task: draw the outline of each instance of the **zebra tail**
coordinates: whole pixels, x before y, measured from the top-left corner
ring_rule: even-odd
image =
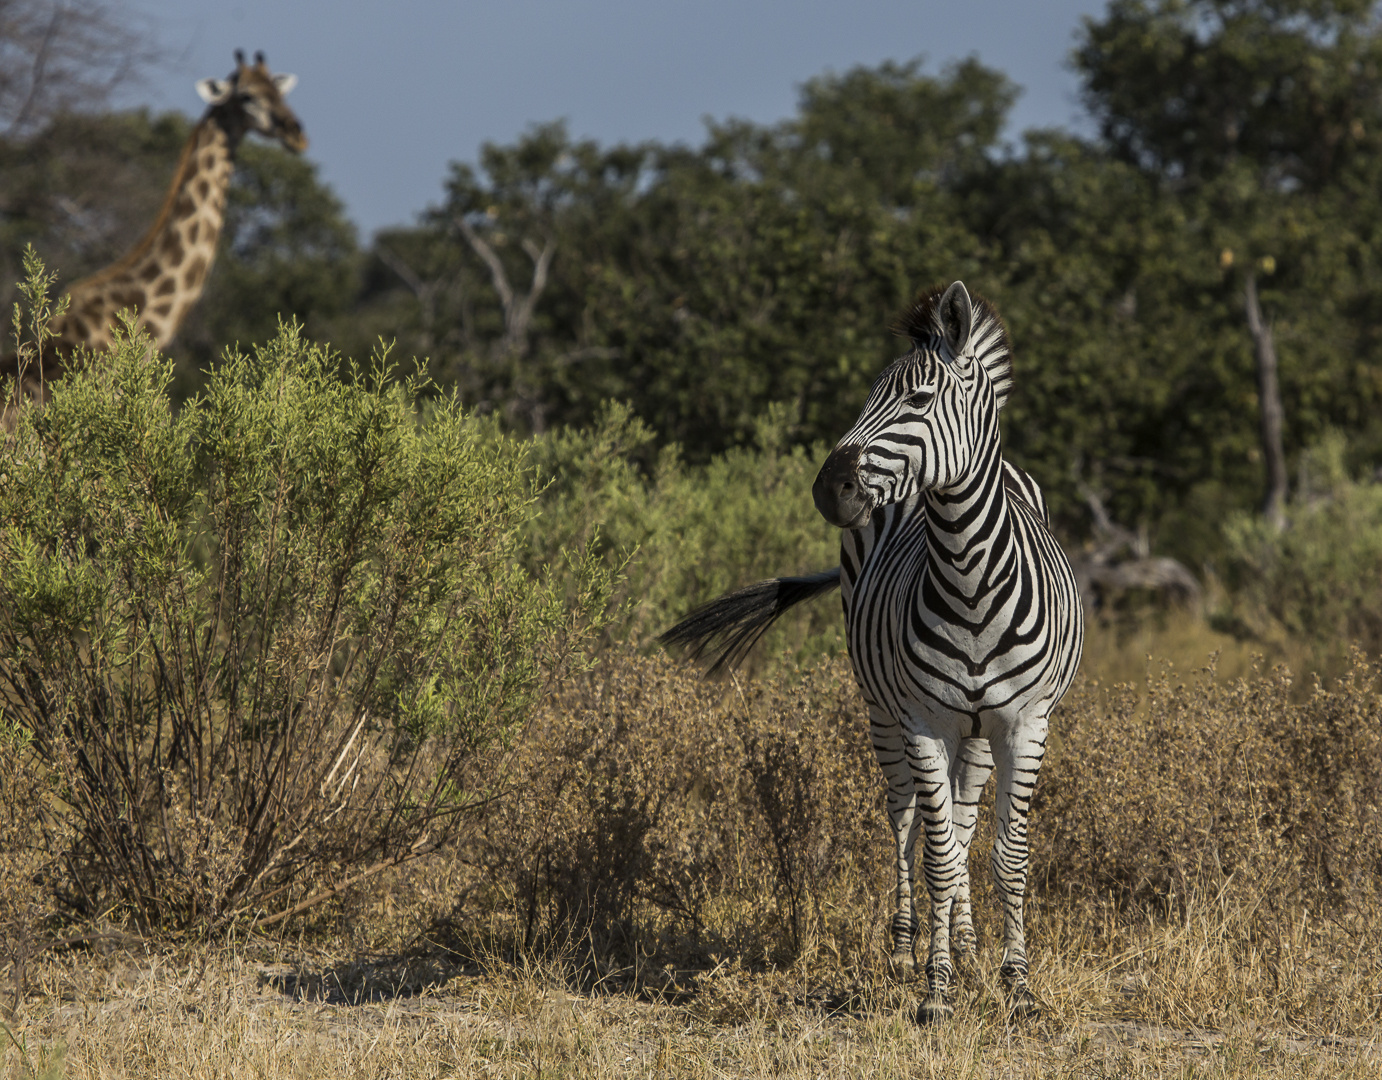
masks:
[[[720,597],[695,610],[659,637],[658,641],[665,646],[685,648],[689,659],[713,658],[707,673],[713,677],[725,669],[734,670],[769,627],[788,609],[839,587],[841,570],[836,568],[800,577],[786,577],[757,582]]]

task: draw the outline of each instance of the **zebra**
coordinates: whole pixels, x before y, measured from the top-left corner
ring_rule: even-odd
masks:
[[[1083,611],[1070,563],[1051,532],[1048,507],[1035,480],[1002,458],[998,416],[1012,388],[1011,352],[1006,328],[994,309],[958,282],[925,292],[900,321],[913,348],[878,375],[857,420],[825,460],[812,487],[816,508],[842,531],[840,567],[807,576],[778,578],[748,586],[696,610],[662,636],[664,644],[688,647],[692,657],[717,654],[711,672],[737,664],[770,624],[789,607],[840,587],[852,668],[868,710],[872,746],[887,784],[887,808],[895,840],[897,884],[890,968],[904,979],[914,973],[913,941],[920,928],[912,896],[917,836],[924,829],[924,876],[930,902],[926,992],[917,1010],[918,1023],[937,1024],[953,1016],[954,960],[972,965],[976,956],[967,864],[982,791],[996,769],[996,837],[990,861],[1005,920],[1000,976],[1013,1017],[1038,1015],[1039,1003],[1030,989],[1023,912],[1029,855],[1028,819],[1052,711],[1074,678],[1083,646]]]

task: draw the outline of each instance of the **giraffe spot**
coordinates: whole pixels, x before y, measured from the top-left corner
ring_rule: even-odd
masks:
[[[201,224],[199,221],[193,221],[190,226],[187,232],[187,240],[189,244],[193,244],[197,243],[200,232]]]
[[[159,285],[153,294],[156,296],[166,296],[172,294],[176,289],[176,280],[172,277],[166,277]]]
[[[156,305],[151,309],[154,315],[162,317],[166,317],[172,310],[172,301],[166,301]]]
[[[174,207],[174,214],[176,218],[181,219],[189,217],[196,212],[196,203],[185,189],[179,196]]]
[[[198,181],[197,188],[198,197],[203,200],[207,198],[210,192],[210,183],[204,178]]]
[[[73,318],[72,325],[78,339],[83,339],[87,338],[90,332],[90,328],[84,319],[79,316]]]
[[[191,262],[184,276],[184,281],[187,288],[195,288],[201,283],[207,268],[207,260],[202,256],[198,256]]]
[[[146,304],[146,295],[143,289],[130,288],[120,292],[116,292],[111,297],[118,308],[129,308],[140,309]]]
[[[165,235],[160,246],[166,262],[175,267],[181,264],[185,255],[180,234],[175,230],[169,230]]]
[[[208,171],[212,170],[216,164],[216,155],[214,150],[209,149],[203,154],[202,161],[202,167]]]
[[[157,263],[153,262],[148,262],[139,273],[139,277],[146,282],[151,282],[157,278],[161,273],[161,269]]]

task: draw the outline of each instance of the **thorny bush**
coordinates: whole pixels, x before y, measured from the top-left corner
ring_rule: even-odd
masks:
[[[1035,804],[1034,878],[1038,889],[1057,896],[1092,894],[1165,913],[1179,908],[1196,887],[1260,898],[1265,905],[1341,911],[1374,903],[1382,866],[1382,704],[1377,693],[1378,666],[1356,651],[1351,669],[1333,688],[1317,683],[1304,701],[1293,700],[1292,677],[1280,668],[1226,685],[1214,679],[1212,669],[1181,682],[1169,668],[1151,669],[1143,692],[1128,684],[1108,688],[1081,682],[1063,704],[1052,727],[1056,750],[1044,771]]]

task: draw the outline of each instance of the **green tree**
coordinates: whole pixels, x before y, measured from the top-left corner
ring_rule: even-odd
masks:
[[[1114,0],[1102,20],[1086,19],[1084,40],[1075,53],[1076,68],[1084,75],[1084,98],[1106,141],[1123,156],[1166,178],[1203,182],[1219,176],[1242,160],[1251,164],[1271,187],[1319,190],[1338,179],[1361,158],[1375,154],[1382,95],[1382,45],[1371,0]]]
[[[872,377],[898,351],[887,324],[920,284],[974,273],[982,253],[957,218],[947,184],[990,151],[1014,92],[1004,78],[969,61],[932,78],[913,61],[813,80],[803,89],[800,115],[779,125],[712,124],[701,148],[649,144],[608,148],[571,140],[559,124],[535,128],[512,147],[486,146],[478,169],[454,165],[445,202],[420,230],[382,237],[367,275],[370,306],[401,332],[400,341],[425,343],[439,376],[454,379],[466,397],[533,431],[551,424],[591,423],[609,398],[627,400],[663,439],[678,441],[693,462],[752,440],[758,415],[772,402],[787,403],[798,439],[833,438],[846,426]],[[517,333],[511,313],[538,288],[542,295]]]
[[[1302,0],[1118,0],[1101,21],[1089,20],[1075,62],[1085,78],[1085,98],[1112,153],[1153,181],[1160,201],[1176,205],[1182,242],[1179,263],[1160,272],[1183,309],[1202,309],[1197,325],[1183,327],[1179,351],[1204,378],[1190,379],[1173,415],[1202,418],[1200,434],[1184,444],[1204,456],[1204,465],[1188,474],[1194,487],[1232,492],[1240,505],[1261,489],[1249,476],[1262,470],[1253,348],[1244,309],[1250,274],[1280,355],[1281,394],[1286,410],[1285,448],[1293,455],[1333,425],[1355,432],[1362,446],[1378,446],[1379,377],[1368,321],[1357,316],[1374,305],[1380,281],[1372,252],[1379,235],[1375,137],[1382,134],[1382,40],[1371,3]],[[1161,358],[1179,367],[1168,342]],[[1178,426],[1168,411],[1168,434]]]

